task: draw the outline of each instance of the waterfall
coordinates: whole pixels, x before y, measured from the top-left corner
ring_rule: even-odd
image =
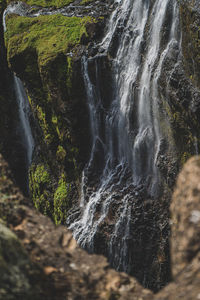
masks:
[[[31,130],[30,123],[29,124],[30,107],[29,102],[24,89],[23,85],[21,81],[18,77],[14,75],[14,86],[16,98],[18,105],[20,122],[21,126],[22,135],[22,139],[26,149],[27,157],[27,165],[29,166],[31,163],[33,150],[34,148],[34,141]]]
[[[116,2],[116,8],[110,18],[107,31],[99,46],[101,54],[91,58],[84,55],[82,62],[82,70],[87,96],[91,128],[92,145],[90,159],[83,172],[80,204],[81,216],[75,216],[72,223],[72,216],[67,221],[77,242],[90,252],[100,252],[106,254],[114,267],[119,270],[130,272],[133,268],[135,258],[132,252],[133,243],[144,244],[144,240],[133,241],[134,229],[132,224],[137,217],[137,211],[142,208],[144,198],[154,202],[159,198],[162,178],[157,164],[163,140],[167,140],[166,129],[170,126],[167,119],[162,120],[165,130],[161,128],[160,123],[163,116],[160,109],[166,86],[159,86],[159,80],[163,70],[163,66],[167,58],[178,59],[174,53],[176,47],[180,53],[180,37],[177,29],[179,25],[178,8],[175,0],[156,0],[151,6],[150,1],[142,0],[123,0]],[[100,59],[109,52],[116,37],[119,39],[118,44],[112,59],[113,89],[112,99],[109,99],[110,107],[105,107],[99,89]],[[171,13],[171,18],[167,18],[168,34],[163,38],[163,33],[167,12]],[[89,69],[90,64],[96,69],[95,80],[91,80]],[[98,237],[102,231],[104,234],[105,244],[100,246]],[[148,222],[152,225],[152,232],[156,226],[149,216]]]
[[[14,88],[16,99],[18,106],[19,115],[20,123],[20,127],[23,145],[25,146],[27,158],[26,156],[27,166],[28,167],[29,167],[31,163],[33,150],[34,148],[34,141],[31,130],[29,119],[30,112],[30,108],[29,101],[24,88],[23,84],[19,78],[15,75],[13,75],[14,81]],[[21,2],[16,2],[18,3],[10,4],[4,12],[3,17],[3,23],[4,33],[6,30],[6,21],[5,21],[7,14],[14,13],[18,14],[18,15],[22,16],[26,15],[26,10],[23,3]]]

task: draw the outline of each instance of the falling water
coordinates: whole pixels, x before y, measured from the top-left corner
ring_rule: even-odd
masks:
[[[14,76],[14,83],[15,93],[18,105],[20,122],[21,123],[22,137],[26,149],[27,157],[27,165],[29,166],[31,163],[33,150],[34,148],[34,141],[31,130],[29,120],[30,111],[30,107],[29,102],[27,97],[22,83],[20,79],[16,76]]]
[[[173,56],[173,49],[180,46],[180,38],[176,31],[179,23],[177,1],[169,0],[156,0],[151,8],[150,1],[142,0],[123,0],[118,2],[117,6],[110,18],[107,32],[99,46],[101,50],[101,56],[111,51],[113,41],[118,38],[117,50],[112,59],[113,87],[113,94],[110,106],[106,108],[101,98],[101,94],[98,89],[98,84],[93,84],[90,77],[89,67],[92,63],[95,67],[96,73],[95,82],[99,83],[99,62],[100,56],[89,58],[85,56],[82,60],[82,69],[87,95],[90,118],[92,142],[90,159],[83,173],[81,203],[80,208],[82,212],[80,216],[75,218],[74,222],[67,221],[76,239],[81,246],[91,251],[99,251],[98,235],[103,229],[107,234],[107,240],[108,248],[105,252],[114,267],[120,270],[131,272],[133,260],[130,246],[131,234],[131,223],[135,215],[136,206],[144,191],[147,199],[155,199],[160,194],[161,175],[157,166],[157,162],[160,151],[162,140],[166,138],[159,125],[162,117],[159,108],[160,99],[162,92],[158,83],[162,72],[163,65],[167,56]],[[168,20],[169,35],[165,42],[161,42],[164,24],[166,20],[166,12],[172,9],[172,18]],[[96,164],[100,156],[101,174],[96,170]],[[163,120],[168,127],[167,120]]]

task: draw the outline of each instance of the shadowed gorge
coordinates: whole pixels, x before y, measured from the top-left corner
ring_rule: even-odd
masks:
[[[0,150],[13,167],[17,184],[25,190],[28,184],[29,196],[36,209],[49,218],[57,225],[63,224],[70,229],[79,246],[88,252],[106,256],[110,264],[115,270],[124,272],[136,278],[142,286],[156,293],[172,280],[170,248],[170,204],[177,176],[188,158],[199,154],[200,140],[200,90],[198,69],[200,48],[200,8],[197,1],[157,0],[83,1],[32,1],[2,3],[1,11],[2,21],[2,55],[1,59],[2,79],[6,88],[1,93],[2,104],[4,116],[11,111],[11,117],[4,117],[0,124],[2,139]]]

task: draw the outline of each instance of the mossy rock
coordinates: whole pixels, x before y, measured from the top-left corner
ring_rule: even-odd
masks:
[[[71,184],[66,182],[66,178],[63,173],[61,176],[61,179],[59,180],[57,188],[54,194],[54,220],[55,224],[56,224],[66,223],[67,213],[72,204],[70,203],[71,201],[70,193],[71,191]]]
[[[72,203],[78,199],[80,177],[89,152],[90,143],[89,130],[89,120],[84,82],[81,70],[81,55],[87,48],[94,35],[97,20],[90,17],[79,18],[75,17],[67,17],[59,15],[43,16],[32,18],[11,15],[7,15],[7,30],[5,34],[9,65],[25,84],[34,117],[35,144],[36,148],[34,154],[29,179],[30,193],[37,209],[46,215],[50,216],[56,223],[65,223],[67,213]]]
[[[51,176],[48,167],[42,164],[32,164],[30,171],[29,180],[30,184],[29,185],[32,198],[34,204],[37,209],[44,214],[49,216],[51,217],[53,213],[53,204],[50,202],[53,185],[51,181]]]
[[[56,183],[57,180],[53,178],[51,173],[48,168],[41,164],[32,164],[30,171],[29,182],[30,180],[30,191],[35,207],[41,212],[45,215],[51,217],[55,224],[63,224],[66,222],[67,214],[69,209],[72,205],[72,197],[73,199],[72,190],[72,183],[68,183],[66,177],[64,173],[61,174],[57,184]],[[53,194],[53,199],[51,198]]]

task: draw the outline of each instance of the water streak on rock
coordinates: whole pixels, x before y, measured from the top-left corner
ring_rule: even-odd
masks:
[[[30,107],[29,102],[22,83],[20,79],[16,76],[14,76],[14,85],[17,103],[18,103],[19,115],[21,125],[22,137],[26,149],[27,157],[27,165],[29,166],[31,163],[32,159],[32,155],[34,147],[34,141],[31,130],[29,119],[30,111]]]

